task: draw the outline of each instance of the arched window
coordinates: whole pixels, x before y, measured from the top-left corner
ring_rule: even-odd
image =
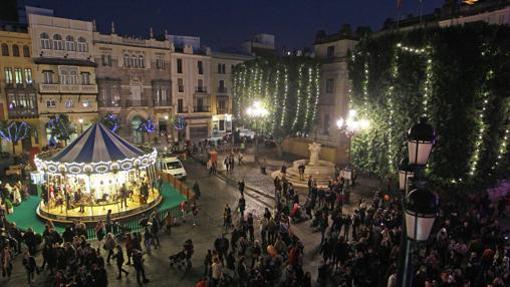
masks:
[[[144,58],[141,54],[139,57],[139,66],[142,68],[144,68]]]
[[[12,47],[13,56],[18,57],[20,56],[20,52],[19,47],[18,45],[14,44]]]
[[[64,45],[62,40],[62,36],[58,34],[54,34],[56,35],[53,35],[53,49],[58,50],[64,50]]]
[[[48,34],[46,33],[41,33],[40,36],[41,45],[41,49],[51,49],[51,46]]]
[[[88,52],[88,45],[85,38],[81,37],[79,37],[78,40],[78,52]]]
[[[29,46],[25,45],[23,47],[23,56],[26,57],[30,57],[30,51]]]
[[[75,51],[76,49],[76,44],[73,37],[69,35],[66,38],[66,50],[71,51]]]
[[[9,56],[9,52],[8,45],[4,43],[1,46],[2,56]]]
[[[127,66],[132,67],[136,67],[136,61],[133,60],[136,58],[132,57],[129,57],[129,65]]]

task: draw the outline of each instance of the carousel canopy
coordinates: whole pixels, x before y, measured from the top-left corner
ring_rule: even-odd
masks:
[[[115,172],[121,170],[127,170],[146,167],[152,164],[156,161],[157,154],[156,150],[149,152],[145,152],[129,143],[100,123],[96,123],[90,127],[66,147],[54,155],[46,159],[35,158],[35,162],[38,169],[53,173],[85,174]]]
[[[111,131],[99,122],[91,126],[75,140],[66,147],[49,159],[53,161],[82,163],[116,161],[128,158],[138,157],[145,154],[142,150],[132,145]]]

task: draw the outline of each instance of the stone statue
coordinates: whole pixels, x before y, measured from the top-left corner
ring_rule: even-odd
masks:
[[[321,144],[313,142],[314,143],[309,144],[310,155],[310,159],[308,163],[308,165],[318,165],[319,163],[319,153],[321,149]]]

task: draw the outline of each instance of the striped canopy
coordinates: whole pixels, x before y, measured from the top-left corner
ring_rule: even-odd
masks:
[[[76,139],[66,147],[49,159],[49,161],[71,163],[91,163],[117,161],[129,158],[135,158],[145,155],[143,151],[129,143],[100,123],[96,123],[91,126]]]

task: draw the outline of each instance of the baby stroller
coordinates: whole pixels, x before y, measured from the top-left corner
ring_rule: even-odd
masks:
[[[187,271],[191,270],[192,266],[191,257],[193,253],[193,245],[191,240],[190,239],[185,242],[185,243],[182,250],[176,254],[174,255],[169,256],[170,267],[174,267],[174,266],[181,270],[185,270]]]

